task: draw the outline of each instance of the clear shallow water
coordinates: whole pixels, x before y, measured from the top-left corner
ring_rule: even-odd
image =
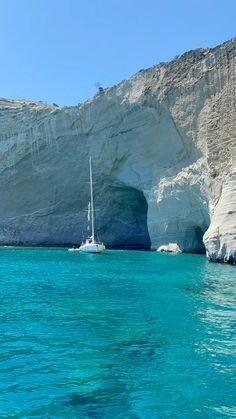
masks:
[[[209,263],[201,255],[176,255],[129,251],[109,251],[101,255],[91,255],[69,252],[64,249],[29,249],[1,248],[0,253],[0,316],[0,418],[187,418],[236,418],[233,339],[234,331],[234,295],[236,275],[236,267]]]

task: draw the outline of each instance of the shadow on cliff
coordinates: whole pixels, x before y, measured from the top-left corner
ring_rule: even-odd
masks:
[[[105,179],[101,180],[97,180],[95,184],[96,208],[97,208],[95,220],[97,235],[108,247],[120,249],[150,249],[151,243],[147,226],[147,214],[148,206],[145,198],[143,192],[129,186],[108,180]]]

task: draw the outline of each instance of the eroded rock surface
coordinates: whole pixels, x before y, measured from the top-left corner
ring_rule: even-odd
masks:
[[[169,243],[168,245],[164,245],[160,246],[157,250],[157,252],[162,252],[177,253],[181,253],[181,249],[179,247],[176,243]]]
[[[59,245],[77,243],[87,234],[86,208],[89,199],[88,168],[89,155],[92,156],[95,185],[96,218],[98,235],[108,246],[156,248],[169,243],[177,243],[181,250],[188,252],[204,252],[203,234],[209,258],[216,260],[235,260],[236,213],[235,174],[236,112],[236,38],[215,48],[190,51],[168,63],[162,63],[146,70],[142,70],[131,78],[103,91],[80,106],[60,108],[40,102],[0,99],[0,153],[1,157],[0,174],[0,243],[5,244],[54,244]],[[216,244],[216,237],[220,236],[220,244]]]
[[[218,202],[213,211],[211,224],[204,237],[204,241],[207,249],[207,256],[214,261],[221,261],[233,263],[236,261],[236,169],[225,178],[222,187],[222,191]]]

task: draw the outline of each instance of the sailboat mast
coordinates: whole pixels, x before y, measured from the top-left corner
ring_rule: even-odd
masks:
[[[93,193],[93,185],[92,170],[92,166],[91,155],[90,158],[90,186],[91,202],[91,213],[92,229],[92,239],[94,242],[94,210]]]

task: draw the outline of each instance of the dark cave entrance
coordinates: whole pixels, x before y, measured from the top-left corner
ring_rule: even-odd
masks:
[[[196,250],[194,250],[198,253],[204,253],[206,252],[205,247],[203,241],[203,236],[208,227],[207,226],[201,227],[203,226],[193,226],[193,239],[195,240],[196,244]]]
[[[206,231],[208,227],[208,223],[204,223],[201,225],[191,225],[186,228],[184,232],[183,243],[183,247],[185,252],[192,253],[204,254],[206,252],[205,247],[203,241],[203,236]]]
[[[106,180],[96,180],[94,186],[94,191],[96,210],[95,220],[98,239],[102,240],[107,247],[117,249],[140,249],[149,250],[151,246],[147,225],[147,211],[148,207],[146,199],[142,191],[115,181]]]

